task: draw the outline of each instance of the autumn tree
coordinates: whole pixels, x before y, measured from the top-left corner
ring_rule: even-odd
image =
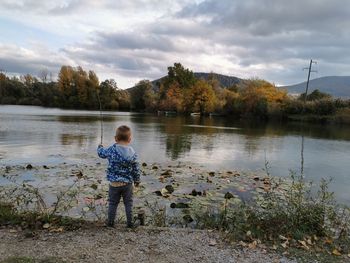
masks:
[[[173,111],[182,112],[183,110],[183,93],[178,83],[174,81],[169,87],[166,92],[166,97],[162,100],[161,100],[159,108],[162,110]]]
[[[21,83],[22,82],[24,83],[26,87],[31,87],[34,83],[38,81],[35,77],[29,74],[25,74],[25,75],[20,76]]]
[[[58,86],[64,98],[64,103],[65,107],[80,108],[93,109],[97,108],[98,103],[97,100],[97,94],[99,83],[97,75],[93,71],[85,72],[82,67],[75,68],[68,66],[62,66],[60,71],[58,75]]]
[[[191,111],[203,113],[204,114],[212,112],[214,109],[215,101],[216,99],[215,94],[212,88],[206,81],[202,80],[198,80],[190,90],[189,89],[188,95],[185,96],[185,101],[184,103],[186,111],[191,112]]]
[[[58,86],[64,97],[68,98],[70,95],[74,94],[73,89],[74,84],[73,81],[74,70],[73,69],[71,66],[62,66],[58,75]]]

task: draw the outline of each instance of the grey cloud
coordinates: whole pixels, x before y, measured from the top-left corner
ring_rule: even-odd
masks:
[[[138,49],[144,49],[164,51],[174,51],[176,48],[172,41],[170,39],[154,34],[150,34],[137,32],[119,33],[120,32],[113,33],[109,33],[101,32],[96,35],[96,42],[104,47],[115,48]]]
[[[48,70],[53,73],[57,73],[62,64],[63,64],[67,61],[63,58],[61,58],[56,54],[49,54],[45,51],[43,51],[44,56],[40,56],[39,52],[34,55],[32,54],[28,55],[28,52],[21,49],[15,46],[11,45],[0,45],[0,51],[1,49],[0,58],[0,68],[10,73],[25,74],[29,73],[30,74],[37,75],[39,71],[44,68]],[[51,57],[51,59],[47,59],[47,57]]]
[[[99,14],[106,12],[116,12],[115,16],[124,16],[128,20],[128,14],[148,15],[146,22],[138,21],[128,28],[121,28],[112,33],[103,28],[96,32],[91,30],[87,38],[63,47],[58,53],[77,64],[94,69],[94,65],[102,70],[130,78],[153,78],[166,74],[166,67],[176,61],[182,62],[195,70],[210,69],[244,77],[248,75],[259,76],[278,83],[303,81],[304,76],[301,68],[307,65],[307,60],[313,58],[319,61],[321,74],[344,74],[349,71],[350,57],[348,50],[350,43],[350,2],[342,0],[297,0],[291,1],[269,0],[247,0],[243,1],[233,0],[205,0],[195,4],[192,0],[172,1],[143,0],[127,1],[59,0],[55,2],[47,1],[18,1],[0,0],[3,9],[56,14],[57,17],[75,13],[83,18],[75,21],[82,21],[86,10],[95,10]],[[37,62],[29,62],[28,65],[45,64],[45,56]],[[21,68],[18,57],[13,56],[13,60]],[[11,62],[7,56],[7,63]]]
[[[23,11],[31,13],[49,14],[53,15],[62,16],[69,15],[84,10],[98,10],[104,9],[105,11],[109,11],[113,10],[118,12],[122,11],[141,12],[146,10],[150,11],[159,10],[163,10],[167,8],[173,9],[177,6],[182,6],[180,5],[191,0],[174,1],[170,0],[132,0],[134,1],[126,0],[102,0],[98,1],[94,0],[59,0],[55,1],[37,0],[19,0],[15,1],[9,0],[0,0],[0,4],[3,10],[14,11]]]
[[[178,14],[179,17],[191,18],[196,17],[205,17],[209,18],[211,25],[220,26],[224,26],[230,28],[240,28],[253,34],[262,35],[269,35],[284,32],[304,30],[309,31],[331,29],[343,30],[344,22],[349,23],[349,15],[350,3],[346,1],[340,0],[328,1],[330,0],[310,0],[306,1],[302,0],[287,1],[271,0],[260,0],[238,1],[226,0],[220,1],[210,0],[206,0],[197,5],[196,4],[185,7]]]

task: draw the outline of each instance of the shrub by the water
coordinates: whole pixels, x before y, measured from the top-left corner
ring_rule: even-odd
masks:
[[[311,192],[311,184],[306,184],[301,177],[296,177],[293,172],[291,176],[292,180],[290,187],[282,194],[274,190],[274,185],[278,186],[279,182],[273,182],[270,192],[269,190],[255,202],[243,203],[232,205],[225,200],[223,207],[211,207],[198,205],[193,214],[197,228],[209,228],[222,230],[231,238],[235,240],[240,240],[248,243],[256,240],[275,243],[276,241],[283,243],[283,247],[292,247],[305,246],[309,249],[313,246],[323,246],[324,242],[328,242],[326,248],[332,252],[335,249],[344,253],[349,253],[350,245],[350,221],[349,223],[350,212],[349,208],[336,205],[333,197],[333,193],[328,190],[328,181],[322,180],[319,187],[317,194]]]

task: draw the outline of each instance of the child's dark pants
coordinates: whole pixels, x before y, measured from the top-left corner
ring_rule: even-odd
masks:
[[[123,202],[125,206],[125,210],[127,219],[127,223],[128,225],[132,225],[132,217],[133,195],[133,186],[132,184],[128,184],[124,186],[114,187],[110,185],[109,188],[109,195],[108,220],[108,224],[110,225],[114,225],[114,223],[116,215],[117,208],[120,201],[121,197],[123,197]]]

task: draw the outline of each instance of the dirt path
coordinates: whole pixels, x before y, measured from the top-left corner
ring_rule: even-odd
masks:
[[[269,254],[260,249],[248,250],[240,250],[222,242],[218,233],[214,232],[203,231],[184,229],[139,228],[133,231],[129,231],[120,226],[116,229],[104,228],[97,228],[60,233],[51,233],[44,231],[40,233],[34,238],[25,238],[22,232],[16,232],[5,229],[0,229],[0,262],[10,257],[18,257],[23,256],[37,259],[41,259],[49,257],[59,258],[66,262],[100,263],[105,262],[165,262],[169,263],[174,262],[233,262],[252,263],[271,262],[275,263],[280,262],[286,263],[295,262],[279,256],[275,254]]]

